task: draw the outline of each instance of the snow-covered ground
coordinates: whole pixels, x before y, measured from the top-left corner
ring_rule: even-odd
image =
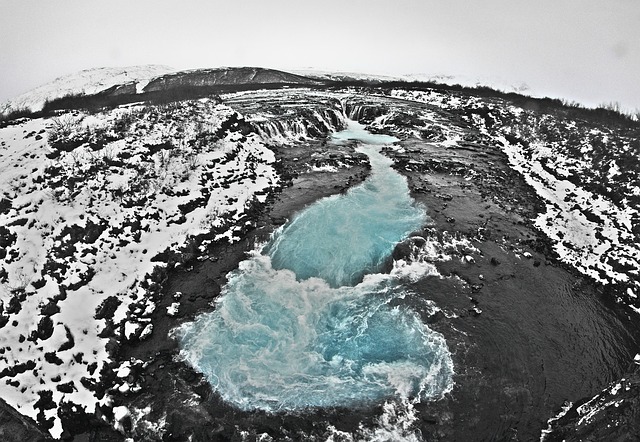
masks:
[[[122,392],[137,386],[118,381],[107,387],[107,391],[99,383],[113,371],[109,348],[115,341],[141,339],[153,332],[149,317],[156,307],[153,298],[161,273],[157,269],[167,264],[150,259],[168,248],[178,253],[189,237],[214,230],[214,240],[237,241],[237,232],[246,226],[245,210],[254,200],[263,201],[279,179],[273,166],[276,157],[255,134],[243,135],[237,113],[225,105],[206,99],[165,106],[133,106],[90,116],[75,111],[52,119],[34,119],[0,129],[0,396],[19,411],[50,428],[51,435],[58,438],[63,430],[58,414],[62,402],[74,403],[89,413],[95,412],[96,406],[110,404],[109,386]],[[126,378],[125,373],[116,373],[117,379]]]
[[[561,260],[602,284],[616,284],[624,289],[618,293],[618,299],[640,314],[638,299],[640,292],[640,244],[638,240],[640,181],[637,159],[639,146],[636,138],[622,130],[618,132],[604,125],[565,117],[534,112],[510,105],[500,100],[486,100],[438,91],[418,91],[392,90],[390,96],[426,103],[461,114],[468,124],[483,136],[485,141],[503,149],[512,167],[520,173],[546,203],[546,211],[535,218],[535,225],[551,239]]]

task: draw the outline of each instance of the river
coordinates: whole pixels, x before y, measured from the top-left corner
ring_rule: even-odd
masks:
[[[416,401],[439,398],[453,386],[453,363],[444,337],[427,326],[416,311],[402,300],[412,295],[406,290],[404,282],[415,275],[416,269],[395,268],[388,273],[390,256],[396,244],[424,225],[427,220],[426,211],[410,197],[406,179],[391,168],[391,161],[379,153],[381,146],[394,142],[394,137],[367,133],[358,123],[350,123],[348,129],[334,135],[334,142],[360,141],[359,150],[369,157],[372,172],[366,181],[343,194],[325,198],[307,207],[275,233],[270,241],[257,249],[231,274],[213,310],[182,326],[177,332],[183,357],[195,368],[206,376],[212,386],[226,402],[244,410],[300,410],[319,407],[368,406],[389,400]],[[434,267],[426,265],[417,271],[434,272]],[[431,307],[428,300],[423,300],[423,308]]]

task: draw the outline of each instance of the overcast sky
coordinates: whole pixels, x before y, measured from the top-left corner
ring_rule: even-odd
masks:
[[[0,102],[60,76],[93,67],[163,64],[178,68],[233,66],[257,66],[287,69],[308,67],[325,70],[396,74],[437,74],[458,75],[516,85],[526,83],[537,94],[576,100],[588,105],[617,101],[629,109],[640,109],[640,0],[278,0],[234,0],[170,1],[160,0],[92,1],[0,0]]]

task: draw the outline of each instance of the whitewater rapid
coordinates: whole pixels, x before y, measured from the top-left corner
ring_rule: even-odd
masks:
[[[409,303],[400,301],[411,295],[403,285],[417,273],[426,274],[434,269],[429,266],[395,265],[391,273],[381,273],[396,244],[423,226],[427,219],[425,211],[411,199],[405,179],[391,168],[391,162],[379,152],[380,146],[395,141],[392,137],[370,134],[354,122],[348,129],[335,135],[336,141],[355,139],[363,143],[358,149],[368,156],[372,167],[370,177],[344,194],[323,199],[305,209],[275,233],[271,241],[255,252],[228,276],[228,281],[212,312],[200,315],[194,322],[185,324],[176,331],[183,357],[206,377],[224,400],[244,410],[299,410],[318,407],[365,406],[395,398],[416,401],[439,397],[451,389],[453,370],[451,356],[443,336],[429,329]],[[429,308],[429,302],[422,300],[424,308]]]

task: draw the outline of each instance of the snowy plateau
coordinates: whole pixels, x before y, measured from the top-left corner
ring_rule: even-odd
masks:
[[[280,73],[268,70],[175,72],[166,67],[152,66],[118,70],[96,70],[57,80],[5,104],[4,113],[21,109],[32,113],[0,122],[0,393],[5,409],[18,411],[0,433],[9,440],[89,440],[290,440],[452,440],[458,437],[507,440],[580,440],[594,425],[616,427],[607,437],[640,431],[637,399],[640,331],[640,124],[628,118],[512,94],[435,84]],[[172,329],[215,305],[215,297],[175,288],[206,266],[217,269],[219,287],[246,253],[312,200],[348,189],[366,177],[368,160],[351,145],[331,145],[330,135],[345,128],[350,120],[362,123],[371,133],[392,135],[400,140],[383,149],[432,221],[408,243],[397,246],[392,259],[399,263],[423,244],[421,265],[436,265],[428,290],[415,281],[412,291],[419,294],[439,289],[451,294],[425,309],[425,320],[446,337],[454,355],[455,387],[443,400],[414,406],[390,401],[354,415],[352,424],[335,412],[309,411],[298,421],[296,417],[242,414],[216,400],[209,387],[183,363],[170,335]],[[584,365],[612,364],[582,385],[547,393],[546,372],[536,374],[546,386],[541,390],[488,373],[474,354],[474,324],[499,323],[497,300],[490,295],[522,288],[521,298],[536,295],[526,281],[563,280],[572,292],[589,293],[588,308],[606,310],[620,335],[612,337],[616,350]],[[473,390],[464,383],[483,383],[503,389],[476,408],[462,402]],[[507,408],[529,403],[517,420],[484,413],[508,395]],[[166,401],[210,424],[201,431],[179,423]],[[116,96],[113,106],[86,107],[92,96],[103,97],[132,82],[136,87]],[[560,313],[557,330],[541,329],[530,340],[561,342],[566,333]],[[458,419],[486,419],[488,424],[474,437],[472,430],[456,429]],[[83,104],[66,108],[50,107],[54,100],[72,96]],[[507,307],[525,316],[536,310],[527,303]],[[557,307],[580,311],[582,297]],[[153,401],[157,390],[174,388],[177,393]],[[582,332],[577,318],[572,330],[586,341],[591,332]],[[180,364],[182,374],[161,374]],[[153,363],[162,351],[169,363]],[[527,354],[513,364],[530,364]],[[589,357],[575,350],[571,360]],[[551,297],[545,308],[553,310],[555,301]],[[632,410],[621,417],[612,410]],[[596,310],[579,318],[600,316]],[[552,356],[540,356],[550,367]],[[188,306],[200,296],[198,307]]]

